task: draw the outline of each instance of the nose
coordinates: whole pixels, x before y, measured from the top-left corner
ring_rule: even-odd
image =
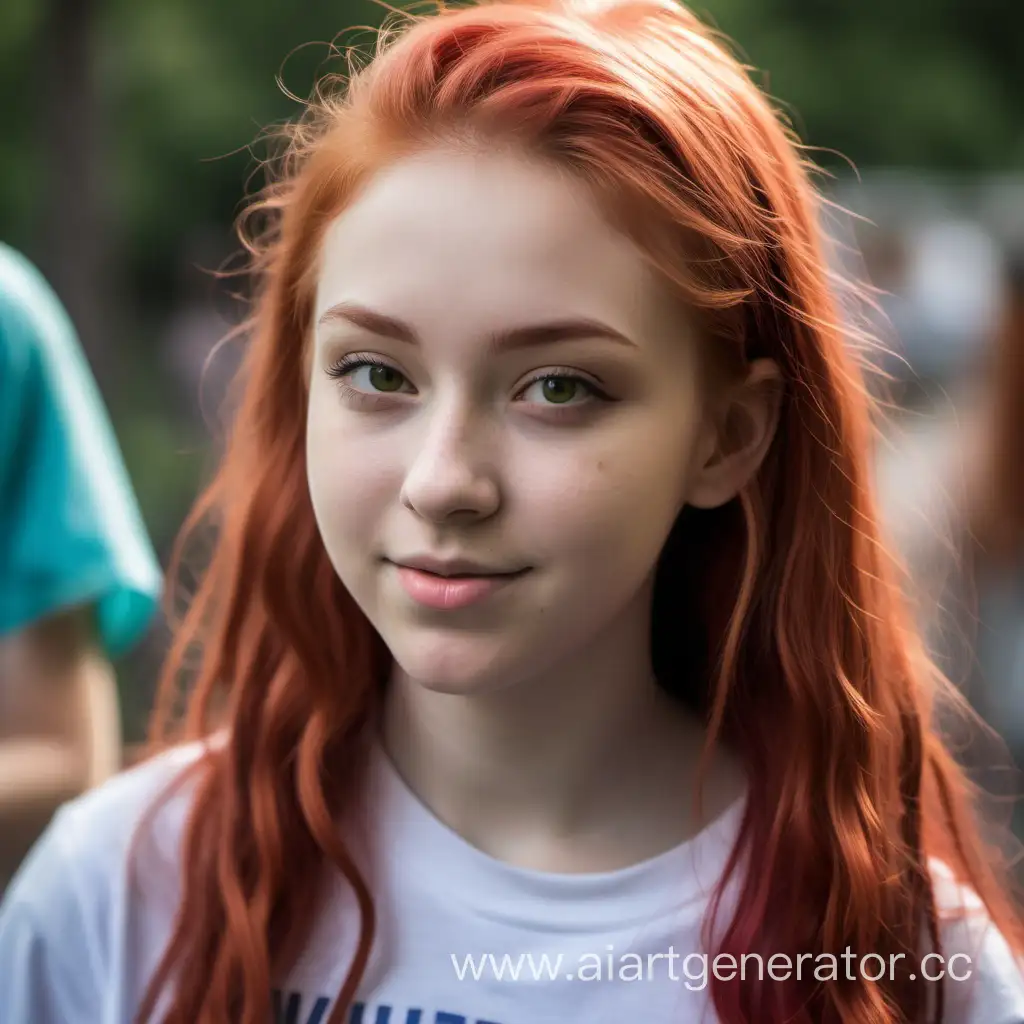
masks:
[[[457,519],[485,519],[495,514],[502,502],[496,467],[486,451],[488,430],[466,410],[440,409],[414,443],[413,455],[403,483],[401,498],[403,504],[423,519],[437,524]]]

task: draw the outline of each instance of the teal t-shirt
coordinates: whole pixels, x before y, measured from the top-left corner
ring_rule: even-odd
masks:
[[[18,252],[0,243],[0,636],[64,609],[87,603],[95,609],[100,636],[109,655],[120,655],[140,637],[153,617],[162,587],[162,573],[148,537],[109,419],[68,315],[40,272]]]

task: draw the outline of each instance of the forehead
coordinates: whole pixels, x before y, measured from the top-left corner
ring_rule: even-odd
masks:
[[[315,317],[339,302],[357,302],[411,323],[419,331],[485,333],[499,325],[570,316],[598,319],[631,338],[657,330],[669,314],[669,301],[636,245],[611,227],[583,184],[550,167],[515,154],[439,151],[405,158],[377,175],[327,230],[321,254]]]

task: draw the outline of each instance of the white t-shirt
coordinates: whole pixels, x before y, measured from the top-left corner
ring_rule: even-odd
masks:
[[[734,805],[692,841],[631,868],[601,874],[552,875],[510,867],[480,852],[438,821],[410,792],[382,752],[376,752],[370,776],[374,857],[370,877],[379,919],[374,949],[348,1024],[691,1024],[715,1024],[707,983],[714,963],[702,954],[701,919],[738,828],[742,804]],[[160,809],[129,860],[130,842],[141,816],[171,779],[199,754],[198,746],[179,748],[125,773],[63,807],[15,879],[0,910],[0,1023],[5,1024],[130,1024],[169,935],[178,897],[179,846],[190,799],[190,785],[181,786]],[[1019,1024],[1024,1021],[1024,980],[1004,941],[979,913],[972,924],[946,927],[943,950],[949,970],[970,980],[946,983],[947,1024]],[[340,878],[326,895],[304,955],[273,995],[272,1024],[325,1024],[355,950],[357,913],[354,898]],[[859,950],[836,958],[836,973],[860,970]],[[938,871],[940,902],[952,899],[953,885]],[[873,976],[880,967],[865,958],[864,969]],[[755,976],[759,965],[750,960],[744,969]],[[952,963],[954,950],[971,957]]]

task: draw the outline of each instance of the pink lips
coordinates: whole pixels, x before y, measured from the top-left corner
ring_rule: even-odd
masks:
[[[444,576],[423,570],[402,565],[396,565],[399,581],[410,598],[425,606],[438,609],[456,609],[466,607],[483,600],[521,576],[521,573],[485,576]]]

